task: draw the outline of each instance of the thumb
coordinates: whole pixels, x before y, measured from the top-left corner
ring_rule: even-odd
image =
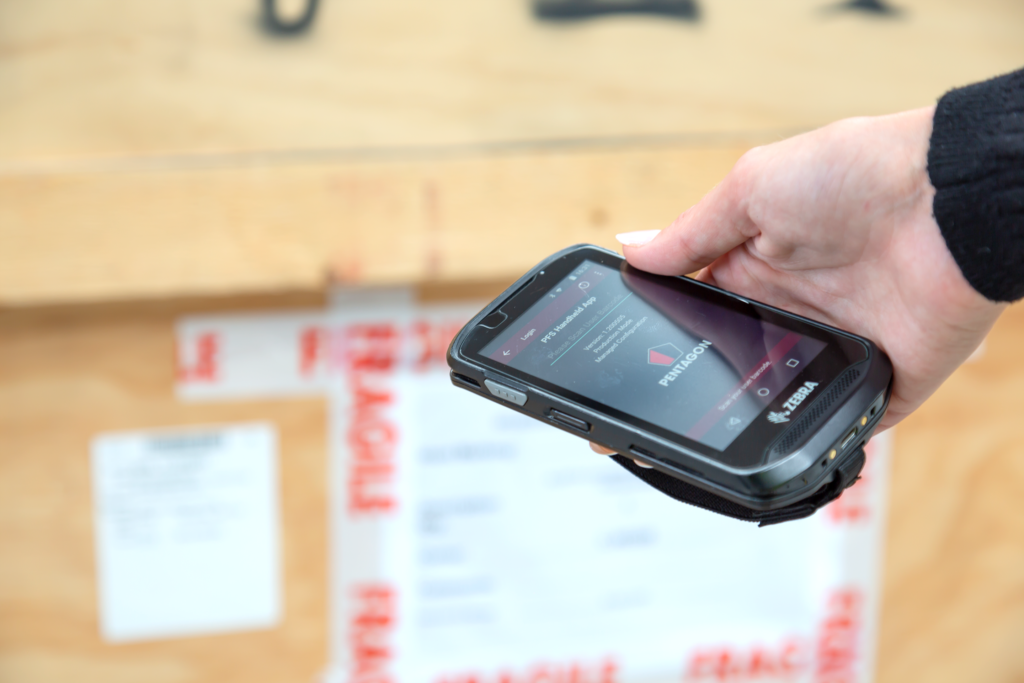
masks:
[[[623,252],[629,264],[641,270],[664,275],[678,275],[692,273],[708,265],[721,256],[758,234],[757,226],[750,220],[745,208],[744,197],[734,169],[720,184],[713,189],[698,203],[683,213],[665,230],[649,230],[618,234],[616,238],[623,246]]]

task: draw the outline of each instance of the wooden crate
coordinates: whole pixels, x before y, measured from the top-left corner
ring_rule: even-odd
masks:
[[[326,1],[312,34],[295,40],[270,39],[257,30],[257,3],[246,0],[121,2],[40,0],[0,7],[0,547],[0,681],[132,681],[185,682],[310,680],[327,661],[327,591],[325,407],[316,399],[182,405],[173,396],[173,320],[186,313],[317,305],[330,282],[369,284],[420,283],[429,298],[496,289],[550,251],[581,240],[611,246],[616,231],[662,227],[716,183],[746,149],[844,116],[885,113],[928,104],[946,89],[1024,65],[1024,5],[1010,0],[897,0],[904,13],[891,19],[827,11],[823,1],[702,0],[698,24],[638,18],[549,26],[531,20],[527,0],[414,2],[407,0]],[[896,435],[879,663],[879,681],[1017,681],[1024,672],[1024,450],[1019,443],[1024,315],[1014,307],[997,325],[980,360],[965,365]],[[272,631],[115,646],[99,639],[88,461],[88,439],[102,431],[256,419],[273,421],[281,432],[285,619]]]

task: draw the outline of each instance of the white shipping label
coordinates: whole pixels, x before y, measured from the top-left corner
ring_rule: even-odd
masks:
[[[101,631],[105,641],[120,642],[272,627],[280,620],[281,600],[279,544],[277,447],[275,430],[265,423],[159,431],[103,434],[93,439],[91,455]]]

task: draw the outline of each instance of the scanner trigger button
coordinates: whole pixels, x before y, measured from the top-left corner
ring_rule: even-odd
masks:
[[[488,379],[484,379],[484,386],[496,397],[522,407],[527,402],[527,397],[526,393],[511,388]]]

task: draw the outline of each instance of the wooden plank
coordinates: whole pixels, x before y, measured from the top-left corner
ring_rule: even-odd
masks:
[[[186,164],[140,168],[136,165],[89,171],[0,176],[0,307],[145,298],[322,289],[330,280],[369,284],[427,281],[510,280],[548,254],[577,241],[613,246],[617,231],[664,226],[721,178],[751,143],[739,140],[719,147],[681,146],[509,151],[503,154],[477,153],[409,161],[310,160],[244,165],[234,159],[209,167]]]
[[[326,660],[327,523],[324,407],[314,400],[182,405],[172,398],[172,320],[181,312],[200,307],[193,301],[184,308],[172,304],[15,311],[0,315],[0,506],[0,680],[39,683],[73,679],[82,683],[144,680],[162,683],[203,683],[239,679],[255,681],[308,680]],[[896,435],[878,674],[879,683],[914,681],[1012,683],[1024,677],[1024,542],[1024,447],[1020,446],[1019,391],[1024,384],[1024,363],[1018,354],[1024,334],[1024,309],[1015,306],[996,324],[981,360],[964,365],[922,409],[899,427]],[[118,646],[102,644],[98,636],[88,460],[88,440],[99,431],[258,419],[274,421],[281,433],[285,572],[285,613],[283,625],[271,631]],[[479,295],[496,291],[502,283],[481,283],[468,290],[451,285],[429,287],[423,296],[433,301],[468,292]],[[252,301],[225,300],[204,306],[233,310],[261,305]],[[264,306],[289,304],[289,300],[261,300]]]
[[[537,22],[530,14],[530,0],[349,0],[325,3],[310,35],[288,40],[269,38],[258,29],[256,0],[152,0],[136,4],[119,0],[31,1],[0,6],[0,159],[10,167],[47,159],[255,150],[386,148],[507,141],[803,129],[851,115],[888,113],[932,103],[944,90],[1024,65],[1024,6],[1014,0],[886,0],[905,11],[892,19],[826,10],[832,0],[698,0],[703,16],[696,23],[647,17],[612,18],[571,24]]]
[[[198,683],[243,680],[256,682],[311,681],[321,671],[327,656],[327,514],[326,411],[322,400],[269,401],[222,404],[180,404],[173,396],[174,358],[172,323],[180,310],[167,305],[158,310],[35,311],[0,318],[0,509],[0,681],[44,681]],[[283,621],[272,630],[110,646],[100,639],[98,622],[89,455],[89,439],[101,432],[171,426],[240,422],[264,419],[275,424],[279,433],[283,567]]]
[[[0,6],[0,308],[0,485],[0,680],[185,681],[310,679],[326,659],[326,521],[323,405],[313,401],[181,406],[171,396],[171,320],[194,306],[234,308],[227,296],[240,292],[321,293],[330,280],[369,284],[426,281],[436,297],[449,296],[463,280],[506,281],[548,252],[577,240],[606,244],[615,231],[662,226],[714,185],[746,147],[847,115],[883,113],[927,103],[946,89],[1024,64],[1023,5],[1011,0],[897,0],[907,13],[894,21],[823,12],[819,0],[705,0],[699,25],[635,18],[559,27],[531,21],[526,2],[359,0],[325,4],[313,35],[295,41],[271,41],[255,30],[255,1],[158,0],[146,3],[41,1]],[[286,604],[284,623],[273,631],[113,647],[98,640],[87,459],[87,440],[98,431],[255,419],[272,419],[281,431]],[[1022,450],[1017,441],[1023,314],[1012,308],[993,332],[985,359],[963,368],[897,435],[879,681],[1016,681],[1024,677]]]
[[[1011,683],[1024,679],[1024,515],[1024,449],[1021,414],[1024,367],[1021,351],[1024,334],[1024,309],[1016,305],[1004,314],[987,340],[983,358],[962,366],[920,410],[897,428],[886,562],[878,683],[987,681]]]
[[[529,16],[527,0],[483,3],[466,0],[325,2],[313,33],[294,40],[272,39],[258,31],[254,0],[232,0],[212,6],[192,0],[160,0],[134,5],[115,0],[39,1],[0,8],[0,307],[321,289],[329,279],[373,283],[509,278],[554,249],[579,240],[608,244],[614,231],[663,226],[721,178],[744,148],[843,116],[888,112],[928,103],[947,88],[1019,66],[1024,60],[1019,33],[1024,6],[1011,0],[896,0],[904,12],[893,20],[825,11],[819,0],[704,1],[700,23],[634,17],[561,25],[539,23]]]

